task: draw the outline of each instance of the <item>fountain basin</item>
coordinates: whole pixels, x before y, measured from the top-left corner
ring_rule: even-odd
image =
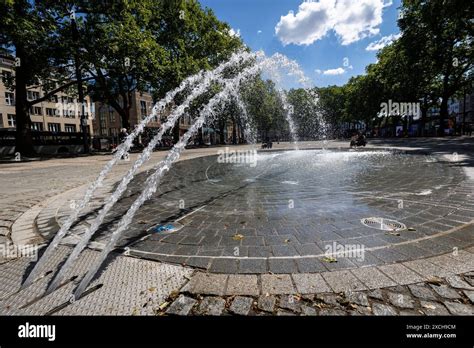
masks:
[[[312,272],[390,263],[425,257],[451,251],[453,242],[460,248],[462,243],[473,245],[474,238],[462,229],[468,216],[474,217],[473,211],[466,208],[463,202],[468,201],[467,191],[472,192],[472,186],[461,168],[448,162],[433,161],[433,157],[422,154],[410,154],[366,149],[354,151],[335,151],[313,150],[258,152],[255,162],[221,163],[217,155],[177,162],[164,178],[155,195],[145,203],[133,221],[120,244],[130,248],[130,254],[139,257],[178,263],[225,273]],[[146,176],[140,173],[131,184],[129,196],[121,199],[95,239],[106,240],[113,228],[113,221],[123,215],[140,190]],[[405,229],[378,228],[360,222],[373,217],[399,222]],[[352,255],[334,254],[336,262],[326,262],[323,257],[341,247],[356,247],[359,253]],[[175,223],[183,226],[179,230],[153,234],[150,228]],[[463,242],[451,236],[451,232],[465,237]]]

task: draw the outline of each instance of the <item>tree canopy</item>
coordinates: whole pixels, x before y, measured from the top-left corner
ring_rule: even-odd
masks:
[[[157,98],[176,86],[186,77],[203,69],[209,69],[216,66],[242,45],[241,39],[231,33],[231,27],[217,19],[210,9],[202,9],[197,0],[175,0],[171,1],[151,0],[92,1],[78,0],[67,0],[59,2],[51,0],[37,1],[20,0],[0,2],[2,17],[0,24],[0,47],[15,56],[21,64],[16,66],[9,87],[16,90],[17,150],[25,155],[33,153],[31,138],[31,122],[28,111],[30,106],[45,99],[50,95],[76,84],[75,66],[79,65],[81,78],[91,96],[112,106],[120,115],[124,128],[129,125],[130,110],[134,92],[151,92]],[[27,86],[35,86],[40,84],[46,95],[37,100],[28,101],[26,97]]]

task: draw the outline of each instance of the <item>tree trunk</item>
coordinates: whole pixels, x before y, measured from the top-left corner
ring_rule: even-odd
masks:
[[[203,127],[201,127],[200,129],[199,127],[198,134],[198,142],[201,147],[204,143],[203,131]]]
[[[19,153],[21,157],[26,156],[35,156],[36,154],[33,145],[31,133],[31,119],[29,115],[29,107],[27,99],[27,78],[25,68],[27,62],[26,55],[22,46],[17,44],[16,49],[16,56],[19,60],[20,64],[15,71],[15,81],[16,91],[15,102],[16,124],[16,130],[15,153]]]
[[[467,92],[465,89],[463,99],[463,115],[462,128],[461,135],[465,135],[466,129],[466,98]]]
[[[421,136],[424,136],[425,134],[425,127],[427,115],[428,108],[426,95],[423,100],[423,105],[421,108],[421,113],[420,128],[420,132]]]
[[[173,128],[172,133],[173,138],[173,142],[176,143],[179,141],[180,135],[180,133],[179,120]]]
[[[237,142],[236,138],[237,136],[236,123],[235,118],[232,118],[232,144],[234,144],[234,146]]]
[[[405,118],[402,118],[403,126],[403,135],[407,134],[408,132],[409,115],[405,115]]]
[[[121,118],[122,129],[123,128],[127,128],[125,129],[130,130],[130,109],[129,107],[125,107],[117,110],[117,108],[115,108],[116,110],[119,114]]]
[[[440,108],[440,112],[439,121],[440,125],[439,126],[439,136],[443,136],[445,135],[444,128],[445,130],[444,125],[445,121],[448,117],[448,97],[444,96],[443,96]]]
[[[220,144],[224,144],[225,142],[225,136],[224,132],[225,126],[225,122],[221,120],[220,122],[219,120],[219,138]]]

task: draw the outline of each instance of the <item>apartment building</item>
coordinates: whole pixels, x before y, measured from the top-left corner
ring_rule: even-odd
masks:
[[[94,136],[95,138],[104,140],[102,144],[103,145],[95,144],[95,148],[106,148],[112,145],[118,144],[120,131],[123,127],[121,116],[119,114],[114,108],[107,104],[102,102],[95,102],[95,112],[96,116],[93,122]],[[130,127],[129,131],[135,127],[140,122],[148,116],[152,111],[153,105],[153,99],[150,93],[134,91],[133,95],[129,121]],[[147,125],[145,129],[145,135],[149,132],[156,132],[162,123],[158,117],[154,117]],[[142,134],[140,135],[138,140],[141,141]]]
[[[33,105],[30,109],[30,115],[32,123],[32,131],[38,131],[65,132],[81,132],[80,121],[80,115],[81,107],[75,98],[62,92],[59,92],[52,96],[46,101]],[[15,93],[6,87],[4,81],[14,73],[14,61],[9,57],[0,55],[0,129],[14,129],[16,126],[15,103]],[[87,123],[90,134],[94,133],[92,129],[94,114],[94,105],[87,96],[85,99],[85,111],[88,118]],[[45,94],[39,86],[38,88],[28,88],[28,100],[34,100],[41,97]]]

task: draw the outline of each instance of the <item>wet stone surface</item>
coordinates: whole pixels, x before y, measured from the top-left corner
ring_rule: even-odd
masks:
[[[448,239],[436,234],[461,226],[474,218],[474,211],[469,203],[474,192],[474,187],[460,168],[424,155],[394,153],[383,151],[308,151],[259,153],[255,167],[250,163],[219,163],[217,156],[205,157],[176,163],[163,178],[156,193],[141,208],[120,242],[122,246],[129,245],[131,255],[155,260],[187,264],[218,273],[313,273],[359,267],[365,264],[380,265],[427,257],[451,251],[453,247],[463,248],[474,244],[473,230],[459,230]],[[94,240],[105,241],[143,188],[147,173],[140,173],[131,183],[125,195],[108,215]],[[380,217],[404,223],[408,229],[395,233],[361,225],[361,218]],[[323,255],[327,250],[334,251],[348,250],[348,254],[336,254],[337,262],[326,262]],[[157,225],[178,224],[183,228],[176,231],[154,230]],[[90,221],[100,207],[99,203],[95,209],[82,219]],[[357,253],[364,247],[364,257]]]

